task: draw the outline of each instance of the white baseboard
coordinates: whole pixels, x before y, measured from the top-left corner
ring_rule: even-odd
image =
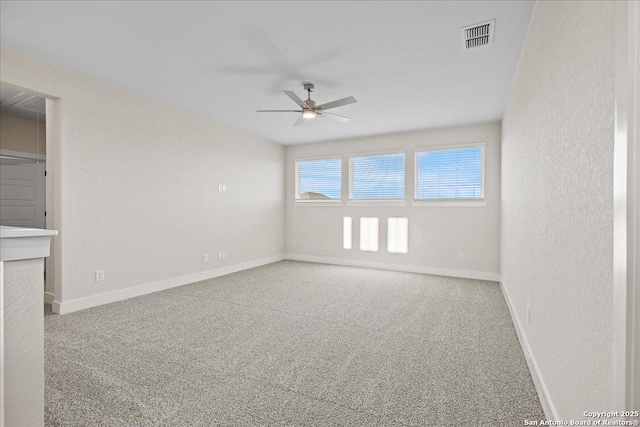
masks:
[[[51,304],[53,303],[55,299],[55,295],[52,293],[48,292],[44,292],[44,300],[45,304]]]
[[[500,285],[504,298],[506,302],[520,343],[540,401],[547,420],[560,420],[545,383],[540,371],[537,363],[529,345],[525,332],[512,304],[504,284],[500,280]]]
[[[221,276],[280,261],[284,259],[283,254],[259,259],[193,274],[173,278],[119,290],[63,302],[55,301],[52,302],[52,309],[54,313],[65,314],[97,306],[127,299],[184,285]]]
[[[500,277],[499,273],[495,273],[469,270],[450,269],[431,267],[384,263],[324,257],[308,255],[290,254],[285,254],[284,258],[290,260],[339,265],[368,268],[396,271],[436,275],[454,277],[493,281],[499,281]]]

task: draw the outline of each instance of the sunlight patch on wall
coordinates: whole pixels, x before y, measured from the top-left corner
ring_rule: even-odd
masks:
[[[344,217],[343,220],[343,248],[346,249],[351,249],[352,247],[352,218],[350,217]]]
[[[388,218],[388,225],[387,230],[388,234],[387,239],[387,248],[388,252],[406,254],[408,251],[408,218]]]
[[[379,222],[377,217],[362,217],[360,220],[360,250],[365,251],[369,251],[374,252],[378,251],[378,222]]]

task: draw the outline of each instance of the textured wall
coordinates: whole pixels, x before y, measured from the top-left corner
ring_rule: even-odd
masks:
[[[501,260],[503,280],[550,395],[551,400],[561,418],[579,418],[584,410],[612,410],[611,405],[612,337],[612,205],[614,58],[614,2],[537,2],[502,124],[502,195]],[[530,324],[526,322],[526,305],[530,306]]]
[[[2,353],[4,378],[4,419],[6,427],[17,426],[42,426],[44,421],[44,329],[43,312],[44,298],[42,290],[44,267],[44,259],[34,259],[4,262],[1,268],[4,303],[1,312],[4,322],[4,348]]]
[[[44,122],[37,123],[36,121],[29,120],[6,113],[0,113],[0,149],[40,154],[46,154],[46,126]]]
[[[286,209],[287,213],[286,230],[286,253],[301,255],[326,257],[336,259],[442,269],[495,273],[499,271],[500,123],[487,124],[340,141],[292,146],[287,147]],[[382,206],[371,204],[332,206],[294,206],[295,178],[295,158],[331,155],[344,155],[343,160],[350,153],[361,153],[406,149],[405,184],[408,206]],[[413,148],[469,143],[486,141],[485,164],[485,191],[486,207],[452,207],[412,206],[413,194]],[[409,218],[409,250],[407,254],[393,254],[386,251],[386,218],[398,216]],[[359,218],[364,216],[375,216],[380,218],[380,243],[378,252],[364,252],[359,250]],[[342,229],[342,218],[350,215],[353,219],[353,250],[343,250]],[[343,166],[343,194],[348,190],[348,177]],[[458,261],[459,252],[466,254],[463,262]],[[326,242],[328,249],[323,249]]]
[[[57,98],[59,120],[56,124],[62,142],[52,155],[60,185],[57,190],[62,227],[54,253],[62,256],[61,274],[62,292],[55,298],[62,302],[145,284],[281,254],[284,242],[284,147],[177,109],[58,68],[7,49],[1,49],[0,63],[1,81]],[[94,271],[105,270],[105,281],[94,282]],[[217,192],[217,183],[226,183],[228,192]],[[218,261],[216,253],[226,250],[226,259]],[[203,263],[203,253],[208,253],[211,261]],[[210,102],[217,102],[213,93]]]

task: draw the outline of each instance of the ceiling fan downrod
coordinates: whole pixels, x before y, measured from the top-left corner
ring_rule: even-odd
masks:
[[[315,108],[316,104],[310,97],[311,92],[313,92],[315,88],[313,83],[304,83],[303,86],[305,91],[307,91],[308,95],[307,100],[304,101],[305,103],[311,110]]]
[[[303,86],[307,93],[307,99],[303,102],[310,108],[304,109],[303,107],[303,112],[306,112],[307,114],[306,118],[310,119],[316,116],[316,112],[315,114],[316,103],[311,97],[311,93],[316,88],[312,83],[304,83]]]

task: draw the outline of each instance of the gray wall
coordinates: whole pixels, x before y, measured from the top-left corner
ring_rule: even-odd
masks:
[[[222,125],[187,112],[67,71],[7,49],[1,49],[0,72],[3,82],[57,98],[55,105],[56,113],[50,124],[60,136],[46,163],[55,173],[51,176],[58,184],[52,196],[56,204],[55,213],[60,213],[60,234],[56,239],[54,256],[61,257],[60,274],[61,292],[56,291],[56,299],[62,303],[257,260],[282,254],[284,246],[284,150],[282,146]],[[105,281],[96,283],[94,279],[95,270],[105,270]],[[217,192],[219,182],[227,185],[227,192]],[[217,252],[226,250],[226,259],[218,261]],[[210,261],[203,263],[203,253],[208,253]]]
[[[611,410],[612,370],[612,202],[614,67],[614,2],[537,2],[502,124],[502,187],[501,260],[503,281],[552,403],[561,419],[582,418],[583,410]],[[527,322],[527,306],[530,306],[530,323]]]

